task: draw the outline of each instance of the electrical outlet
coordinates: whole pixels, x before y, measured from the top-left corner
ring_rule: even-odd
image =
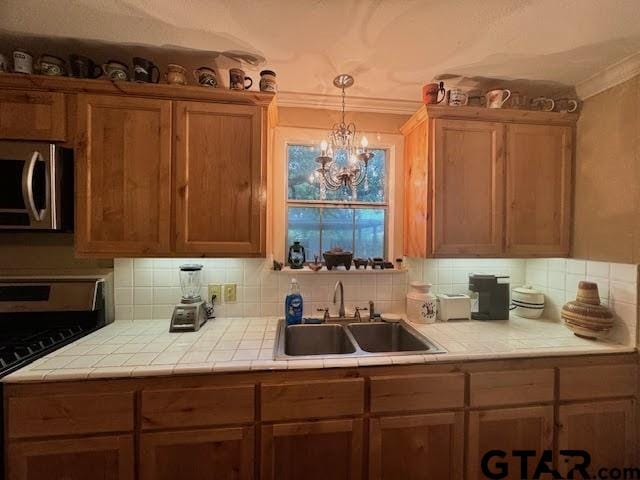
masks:
[[[236,284],[225,284],[224,287],[224,299],[225,303],[229,302],[230,303],[236,302]]]
[[[218,284],[209,284],[208,287],[208,301],[212,301],[211,300],[214,294],[215,296],[215,302],[218,303],[222,303],[222,285]]]

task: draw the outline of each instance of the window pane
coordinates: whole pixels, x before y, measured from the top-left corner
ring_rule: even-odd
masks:
[[[308,207],[288,207],[288,230],[287,247],[295,241],[299,241],[304,247],[307,261],[313,260],[314,256],[319,254],[320,250],[320,209]],[[288,257],[288,250],[284,255]]]
[[[368,208],[366,209],[355,209],[355,248],[354,257],[370,258],[377,257],[384,257],[385,214],[385,210]]]
[[[317,149],[313,147],[304,145],[287,145],[288,165],[288,198],[299,200],[314,200],[319,199],[319,189],[318,185],[309,181],[309,177],[318,166],[314,159],[319,153]]]
[[[322,224],[323,228],[322,237],[322,247],[324,251],[328,250],[335,247],[340,247],[344,250],[353,252],[353,209],[333,208],[324,208],[322,214]]]
[[[319,184],[315,181],[310,181],[310,176],[319,165],[314,160],[320,152],[318,146],[300,145],[287,145],[288,163],[288,199],[293,200],[320,200]],[[367,172],[368,178],[368,189],[363,182],[357,188],[357,201],[368,202],[385,202],[386,162],[386,150],[378,149],[371,149],[375,156],[370,160]],[[332,201],[343,201],[347,202],[352,200],[350,192],[346,192],[341,189],[336,191],[327,190],[326,199]],[[335,161],[338,166],[345,166],[349,163],[344,151],[338,151],[335,155]]]

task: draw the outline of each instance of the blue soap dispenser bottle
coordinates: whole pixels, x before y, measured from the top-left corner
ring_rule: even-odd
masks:
[[[285,299],[285,319],[287,325],[294,325],[302,323],[303,309],[303,300],[298,283],[296,279],[291,279],[291,281],[287,295]]]

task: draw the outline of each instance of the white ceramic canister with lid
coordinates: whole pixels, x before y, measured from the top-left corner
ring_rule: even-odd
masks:
[[[528,285],[512,289],[511,302],[511,309],[513,313],[520,317],[533,319],[540,318],[543,313],[545,305],[545,297],[543,293]]]
[[[430,291],[431,284],[414,281],[410,283],[410,289],[406,296],[406,307],[407,317],[410,322],[419,323],[434,323],[436,320],[436,297]]]

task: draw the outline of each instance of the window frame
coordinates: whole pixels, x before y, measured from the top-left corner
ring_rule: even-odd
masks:
[[[318,146],[309,142],[299,142],[288,140],[284,142],[284,170],[285,174],[284,191],[285,216],[284,231],[284,243],[285,261],[288,254],[289,244],[289,207],[296,207],[320,208],[320,254],[327,250],[323,249],[322,238],[322,219],[323,209],[330,208],[354,209],[352,237],[353,250],[355,250],[355,209],[379,209],[384,211],[384,231],[383,250],[382,254],[383,258],[387,258],[389,254],[389,222],[390,210],[389,206],[390,184],[390,148],[386,146],[369,145],[369,150],[385,150],[384,173],[384,202],[341,201],[339,200],[319,200],[289,199],[288,195],[289,191],[289,146],[304,146],[314,148]],[[308,257],[306,261],[311,261]]]

